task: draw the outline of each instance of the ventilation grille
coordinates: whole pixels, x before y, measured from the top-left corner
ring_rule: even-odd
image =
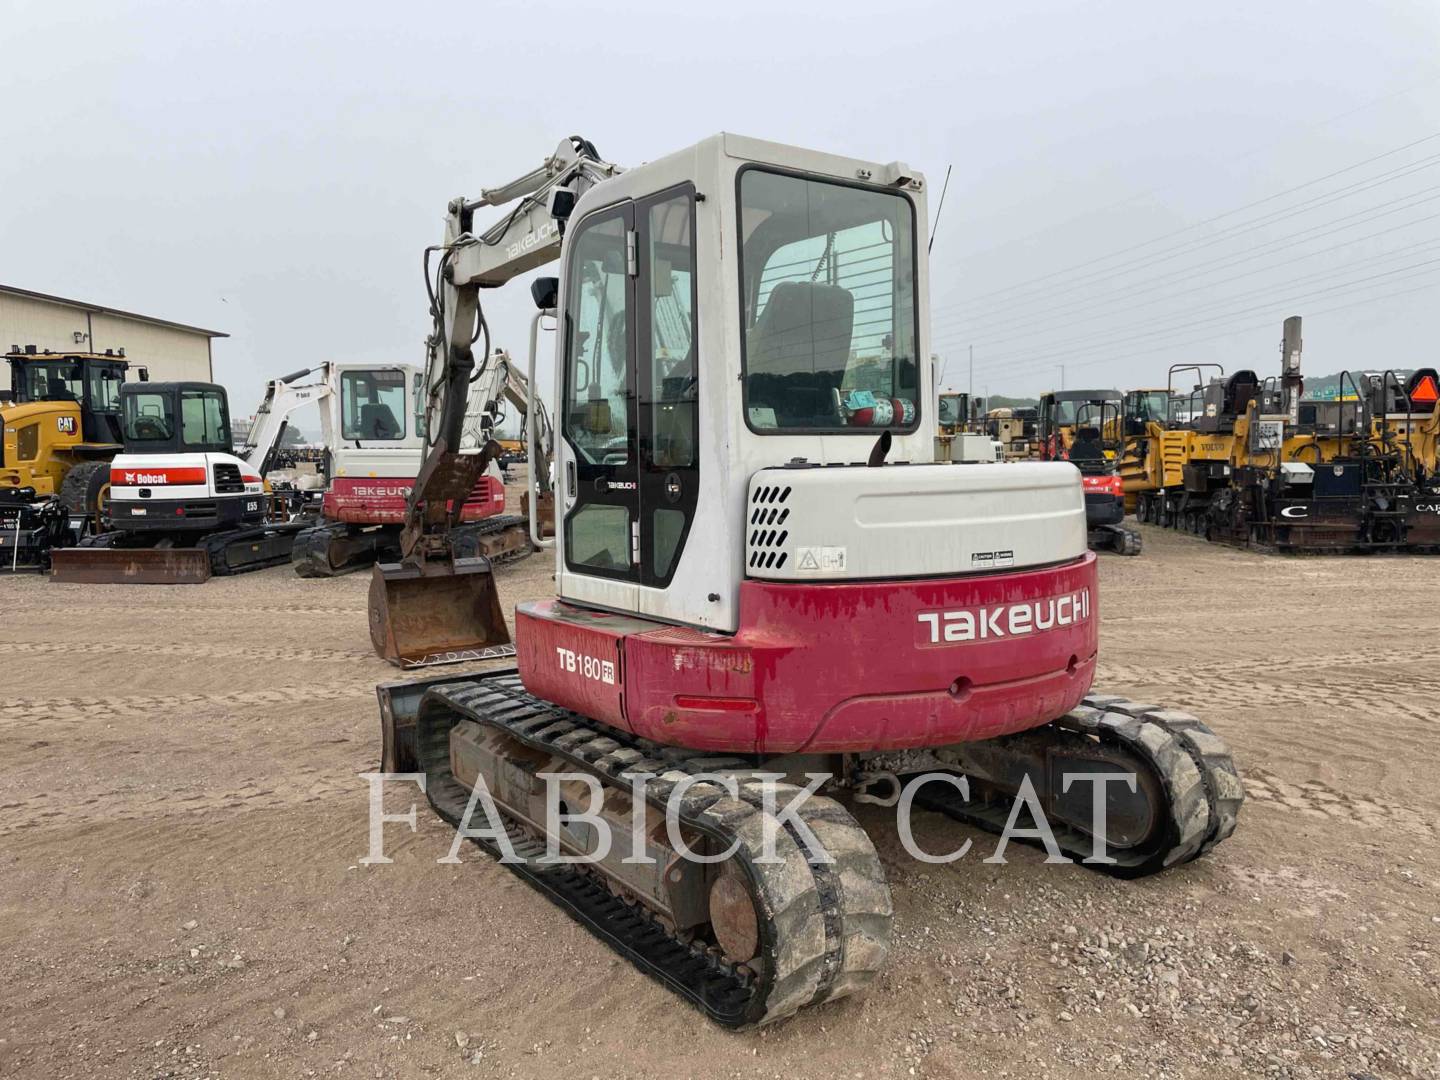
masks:
[[[783,548],[789,536],[785,524],[790,515],[790,509],[784,505],[791,493],[790,486],[766,485],[752,490],[749,523],[749,548],[748,567],[755,570],[773,570],[783,568],[787,560],[787,553]]]
[[[245,488],[239,466],[233,463],[216,463],[213,468],[213,474],[216,494],[244,493]]]

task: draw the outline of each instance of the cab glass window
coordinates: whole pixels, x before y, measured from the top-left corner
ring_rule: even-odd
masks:
[[[115,411],[119,409],[120,388],[123,384],[123,376],[118,368],[100,365],[91,365],[88,371],[87,376],[91,406],[95,411]]]
[[[605,475],[609,467],[634,465],[629,431],[631,426],[630,331],[632,319],[624,217],[619,214],[588,218],[573,235],[566,305],[566,355],[563,432],[575,451],[582,480],[593,471]],[[565,519],[567,561],[572,567],[623,576],[632,572],[632,499],[608,494],[596,501],[582,498]]]
[[[648,260],[650,348],[651,464],[662,469],[695,465],[699,374],[695,349],[694,256],[692,245],[692,197],[688,192],[651,206],[648,211]]]
[[[739,179],[744,377],[747,423],[759,433],[791,431],[857,433],[883,428],[908,432],[918,425],[917,300],[915,289],[915,221],[910,201],[898,193],[746,168]]]
[[[229,450],[231,446],[224,397],[217,391],[182,391],[180,398],[181,424],[181,442],[188,448],[196,450]]]
[[[175,423],[171,396],[167,394],[140,391],[125,395],[123,403],[124,438],[127,443],[166,440],[174,439]]]
[[[24,384],[27,401],[82,401],[84,397],[84,383],[83,370],[79,362],[26,363],[24,373]]]
[[[585,224],[572,241],[571,277],[569,286],[565,433],[588,463],[626,464],[630,461],[628,435],[629,423],[628,335],[629,331],[628,283],[625,225],[621,217],[612,217]]]
[[[382,441],[400,440],[405,437],[405,397],[406,377],[403,371],[343,371],[341,380],[342,437],[347,440]]]

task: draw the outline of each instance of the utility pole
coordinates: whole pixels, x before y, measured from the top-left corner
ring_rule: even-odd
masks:
[[[967,400],[974,401],[973,386],[974,364],[974,352],[973,345],[969,345],[969,366],[968,395]]]
[[[1283,406],[1289,422],[1292,426],[1298,425],[1298,410],[1303,388],[1303,378],[1301,374],[1301,353],[1302,349],[1301,332],[1302,320],[1300,316],[1292,316],[1284,320],[1282,344],[1282,378]]]
[[[1063,364],[1058,365],[1060,376],[1060,385],[1059,389],[1063,391],[1065,388],[1065,369]]]

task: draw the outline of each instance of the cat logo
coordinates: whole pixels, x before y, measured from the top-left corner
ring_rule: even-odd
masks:
[[[76,434],[77,428],[77,421],[75,416],[66,415],[57,417],[57,429],[60,435],[72,435]]]

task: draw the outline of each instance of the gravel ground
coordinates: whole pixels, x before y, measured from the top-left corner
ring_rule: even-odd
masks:
[[[1037,1077],[1431,1077],[1440,1075],[1440,785],[1436,785],[1440,578],[1431,559],[1287,559],[1247,555],[1149,529],[1141,559],[1102,558],[1102,689],[1193,710],[1230,741],[1250,794],[1237,835],[1208,859],[1139,883],[1122,883],[1012,847],[1007,866],[983,864],[985,838],[928,814],[916,815],[918,841],[937,847],[974,835],[977,851],[953,866],[922,866],[905,857],[885,810],[862,808],[893,882],[897,932],[889,972],[866,997],[830,1004],[757,1034],[720,1031],[608,951],[500,867],[469,850],[462,865],[437,865],[449,838],[422,806],[418,832],[386,828],[391,865],[366,867],[366,772],[378,758],[374,684],[396,674],[371,654],[364,622],[365,576],[305,582],[283,568],[195,587],[67,587],[31,577],[0,580],[11,688],[0,706],[0,1075],[35,1077]],[[499,578],[506,605],[551,589],[548,555],[503,568]]]

